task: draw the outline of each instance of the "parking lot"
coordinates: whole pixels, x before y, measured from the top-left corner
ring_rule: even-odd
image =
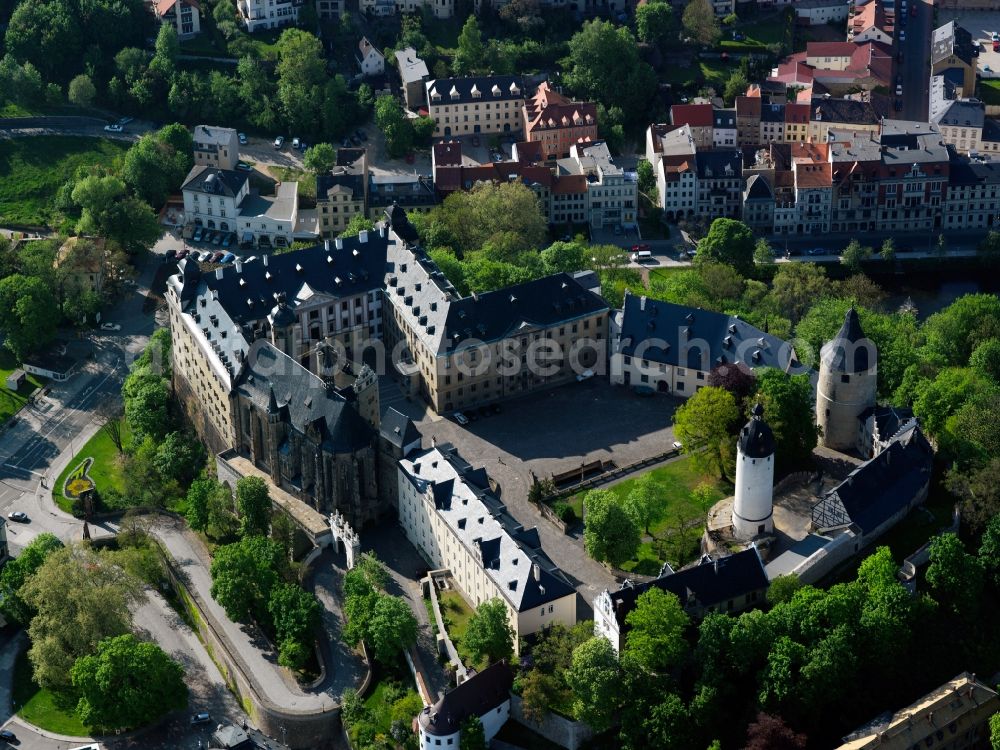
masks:
[[[994,31],[1000,31],[1000,11],[984,11],[952,10],[938,7],[939,26],[954,20],[972,34],[973,41],[979,44],[979,53],[978,64],[979,72],[985,77],[1000,77],[1000,52],[993,52],[991,36]],[[984,70],[988,67],[989,71]]]

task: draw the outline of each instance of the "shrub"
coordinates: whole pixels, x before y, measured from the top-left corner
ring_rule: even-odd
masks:
[[[570,524],[576,521],[576,517],[574,509],[567,503],[563,501],[559,501],[554,504],[553,509],[560,520],[567,524]]]

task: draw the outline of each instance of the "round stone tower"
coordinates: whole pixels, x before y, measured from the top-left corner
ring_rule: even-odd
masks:
[[[856,449],[860,427],[859,417],[867,408],[875,406],[877,383],[877,350],[873,342],[864,335],[857,312],[852,306],[845,316],[845,321],[836,336],[822,347],[817,388],[816,415],[817,423],[821,429],[820,444],[833,450],[848,452]]]
[[[772,431],[762,418],[763,407],[759,403],[754,406],[751,419],[741,430],[737,446],[735,492],[732,521],[735,536],[740,539],[751,539],[759,535],[773,532],[773,488],[775,445]]]

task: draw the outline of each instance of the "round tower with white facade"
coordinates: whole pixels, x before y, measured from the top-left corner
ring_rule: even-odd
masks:
[[[835,451],[848,452],[856,449],[860,427],[859,416],[867,409],[876,405],[877,379],[877,350],[873,342],[864,335],[857,312],[852,306],[836,336],[822,347],[817,388],[816,415],[817,423],[821,429],[820,444]]]
[[[771,429],[763,420],[763,407],[758,403],[753,407],[751,420],[742,428],[737,445],[735,495],[732,517],[734,536],[740,539],[751,539],[757,536],[773,532],[773,487],[775,448],[774,436]]]

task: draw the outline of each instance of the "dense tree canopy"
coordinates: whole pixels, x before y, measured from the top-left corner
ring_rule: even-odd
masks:
[[[4,346],[20,360],[54,340],[59,320],[59,309],[51,290],[41,278],[14,274],[0,280],[0,330],[4,337]]]
[[[691,455],[693,461],[704,473],[713,473],[722,478],[731,473],[735,452],[734,434],[739,425],[740,411],[732,394],[720,388],[707,386],[698,390],[677,409],[674,416],[675,435],[682,444],[686,453]]]
[[[626,617],[626,623],[632,628],[626,633],[625,651],[628,656],[635,659],[643,668],[655,672],[667,670],[679,663],[688,648],[683,636],[689,621],[676,595],[653,587],[638,596],[635,607]]]
[[[783,469],[807,466],[812,451],[815,447],[818,433],[815,421],[815,400],[808,374],[791,376],[775,368],[766,368],[757,375],[757,390],[754,398],[764,406],[764,418],[775,435],[777,465]]]
[[[236,499],[240,520],[240,536],[266,536],[268,532],[272,506],[271,500],[266,483],[259,476],[240,477],[237,482],[236,491]]]
[[[614,493],[607,490],[591,490],[584,496],[585,516],[584,544],[589,555],[596,560],[606,562],[617,567],[635,555],[641,540],[639,528]]]
[[[217,548],[211,563],[212,586],[211,594],[225,610],[230,619],[237,621],[247,621],[251,616],[264,623],[268,620],[268,606],[272,590],[286,572],[288,567],[281,546],[265,536],[247,536],[234,543]]]
[[[509,622],[510,615],[506,605],[501,599],[495,597],[480,603],[470,619],[463,641],[476,661],[484,659],[489,663],[510,658],[513,653],[515,633]]]
[[[41,566],[49,555],[63,546],[61,541],[53,534],[47,532],[41,534],[27,544],[17,557],[7,562],[0,572],[0,610],[6,618],[27,627],[35,611],[21,596],[21,589]]]
[[[620,686],[620,671],[617,655],[608,640],[602,637],[593,637],[574,650],[570,667],[565,675],[574,697],[573,707],[576,718],[585,722],[597,731],[602,731],[610,727],[615,716],[621,699]]]

